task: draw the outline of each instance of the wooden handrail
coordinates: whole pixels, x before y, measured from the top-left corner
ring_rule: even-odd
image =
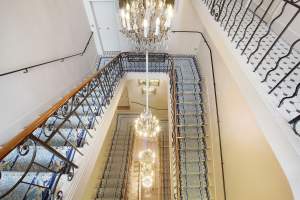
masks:
[[[120,57],[121,53],[120,53],[96,73],[85,79],[82,83],[72,90],[48,110],[42,114],[35,120],[31,123],[22,131],[8,142],[0,146],[0,160],[1,160],[9,153],[19,145],[25,140],[32,134],[32,132],[45,123],[48,119],[50,117],[61,107],[71,98],[76,95],[79,91],[92,81],[92,80],[98,76],[113,62]]]

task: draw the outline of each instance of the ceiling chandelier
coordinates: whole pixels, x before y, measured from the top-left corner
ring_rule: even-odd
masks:
[[[154,45],[156,45],[167,39],[167,34],[170,29],[171,25],[171,21],[173,16],[173,12],[174,0],[120,0],[119,2],[120,12],[122,27],[121,31],[126,37],[130,39],[135,43],[137,47],[142,48],[149,48]]]

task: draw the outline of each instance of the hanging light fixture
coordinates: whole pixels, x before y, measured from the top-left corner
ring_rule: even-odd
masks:
[[[174,0],[120,0],[119,3],[120,11],[120,15],[122,27],[121,31],[126,37],[130,39],[135,43],[137,47],[146,49],[147,48],[149,49],[151,46],[161,44],[161,42],[167,39],[168,33],[170,29],[173,16],[173,12]]]
[[[165,42],[168,38],[168,33],[170,30],[173,14],[174,0],[119,0],[120,14],[122,27],[121,32],[128,38],[134,42],[138,50],[145,50],[146,58],[146,85],[145,89],[146,93],[146,105],[145,109],[135,121],[135,127],[137,134],[141,136],[145,139],[146,147],[147,148],[147,139],[157,137],[160,130],[159,121],[155,116],[153,116],[149,107],[149,72],[148,65],[149,67],[148,50],[159,49],[157,48]],[[146,149],[139,154],[141,166],[142,183],[143,187],[148,188],[152,187],[153,183],[155,156],[154,152],[150,149]]]
[[[148,188],[152,187],[154,180],[153,182],[154,173],[155,155],[155,154],[151,149],[147,149],[139,153],[139,158],[141,166],[141,179],[143,187]]]
[[[145,49],[146,53],[146,88],[145,86],[146,94],[146,106],[145,110],[135,122],[135,127],[137,132],[140,136],[147,137],[156,137],[160,130],[159,126],[159,122],[149,109],[149,89],[148,60],[148,50],[155,48],[155,46],[160,44],[167,39],[167,35],[169,30],[170,30],[173,13],[174,0],[119,0],[120,15],[122,26],[121,32],[128,38],[135,42],[136,45],[139,50]]]
[[[152,114],[150,109],[149,108],[149,83],[148,64],[148,51],[146,51],[146,107],[144,112],[140,114],[139,119],[138,117],[135,121],[135,128],[138,135],[147,138],[152,138],[157,136],[160,130],[159,124],[159,120],[154,116]]]

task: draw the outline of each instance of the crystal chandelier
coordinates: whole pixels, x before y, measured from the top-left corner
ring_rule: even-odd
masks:
[[[160,130],[159,124],[159,120],[154,116],[152,114],[149,108],[149,83],[148,64],[148,51],[146,51],[146,107],[144,112],[140,114],[140,117],[135,120],[135,129],[139,136],[141,136],[147,138],[155,138]]]
[[[136,131],[139,136],[144,137],[152,138],[156,137],[160,130],[159,124],[159,120],[154,116],[152,114],[150,110],[148,112],[144,112],[140,114],[140,117],[135,120],[135,127]]]
[[[136,119],[135,126],[136,131],[145,141],[147,149],[148,138],[156,138],[160,130],[158,119],[154,116],[152,114],[149,108],[149,92],[151,88],[149,86],[149,65],[148,50],[158,49],[159,45],[162,45],[164,41],[168,39],[168,33],[170,29],[173,15],[174,0],[119,0],[120,15],[122,26],[121,32],[128,38],[134,42],[138,50],[145,50],[146,56],[146,86],[144,89],[146,92],[146,106],[144,112],[140,114],[139,118]],[[152,187],[154,174],[155,155],[153,151],[149,149],[140,152],[139,157],[142,168],[141,166],[142,183],[143,187],[148,188]]]
[[[174,0],[119,0],[120,13],[122,26],[121,32],[128,38],[135,42],[136,46],[140,48],[149,48],[154,45],[156,45],[167,39],[167,34],[170,29],[173,12]]]
[[[147,149],[139,153],[139,158],[141,166],[141,179],[143,187],[148,188],[152,187],[154,180],[153,182],[154,173],[155,155],[155,154],[151,149]]]

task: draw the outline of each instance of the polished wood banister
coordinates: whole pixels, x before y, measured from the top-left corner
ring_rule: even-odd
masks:
[[[1,145],[0,148],[0,160],[1,160],[9,153],[14,149],[32,134],[33,131],[35,130],[48,120],[49,116],[50,117],[61,107],[71,98],[75,95],[95,78],[101,74],[105,69],[109,67],[110,64],[120,57],[121,53],[120,53],[115,57],[96,73],[85,79],[82,83],[72,90],[55,104],[49,109],[45,112],[41,114],[38,118],[31,123],[22,131],[6,143]]]

